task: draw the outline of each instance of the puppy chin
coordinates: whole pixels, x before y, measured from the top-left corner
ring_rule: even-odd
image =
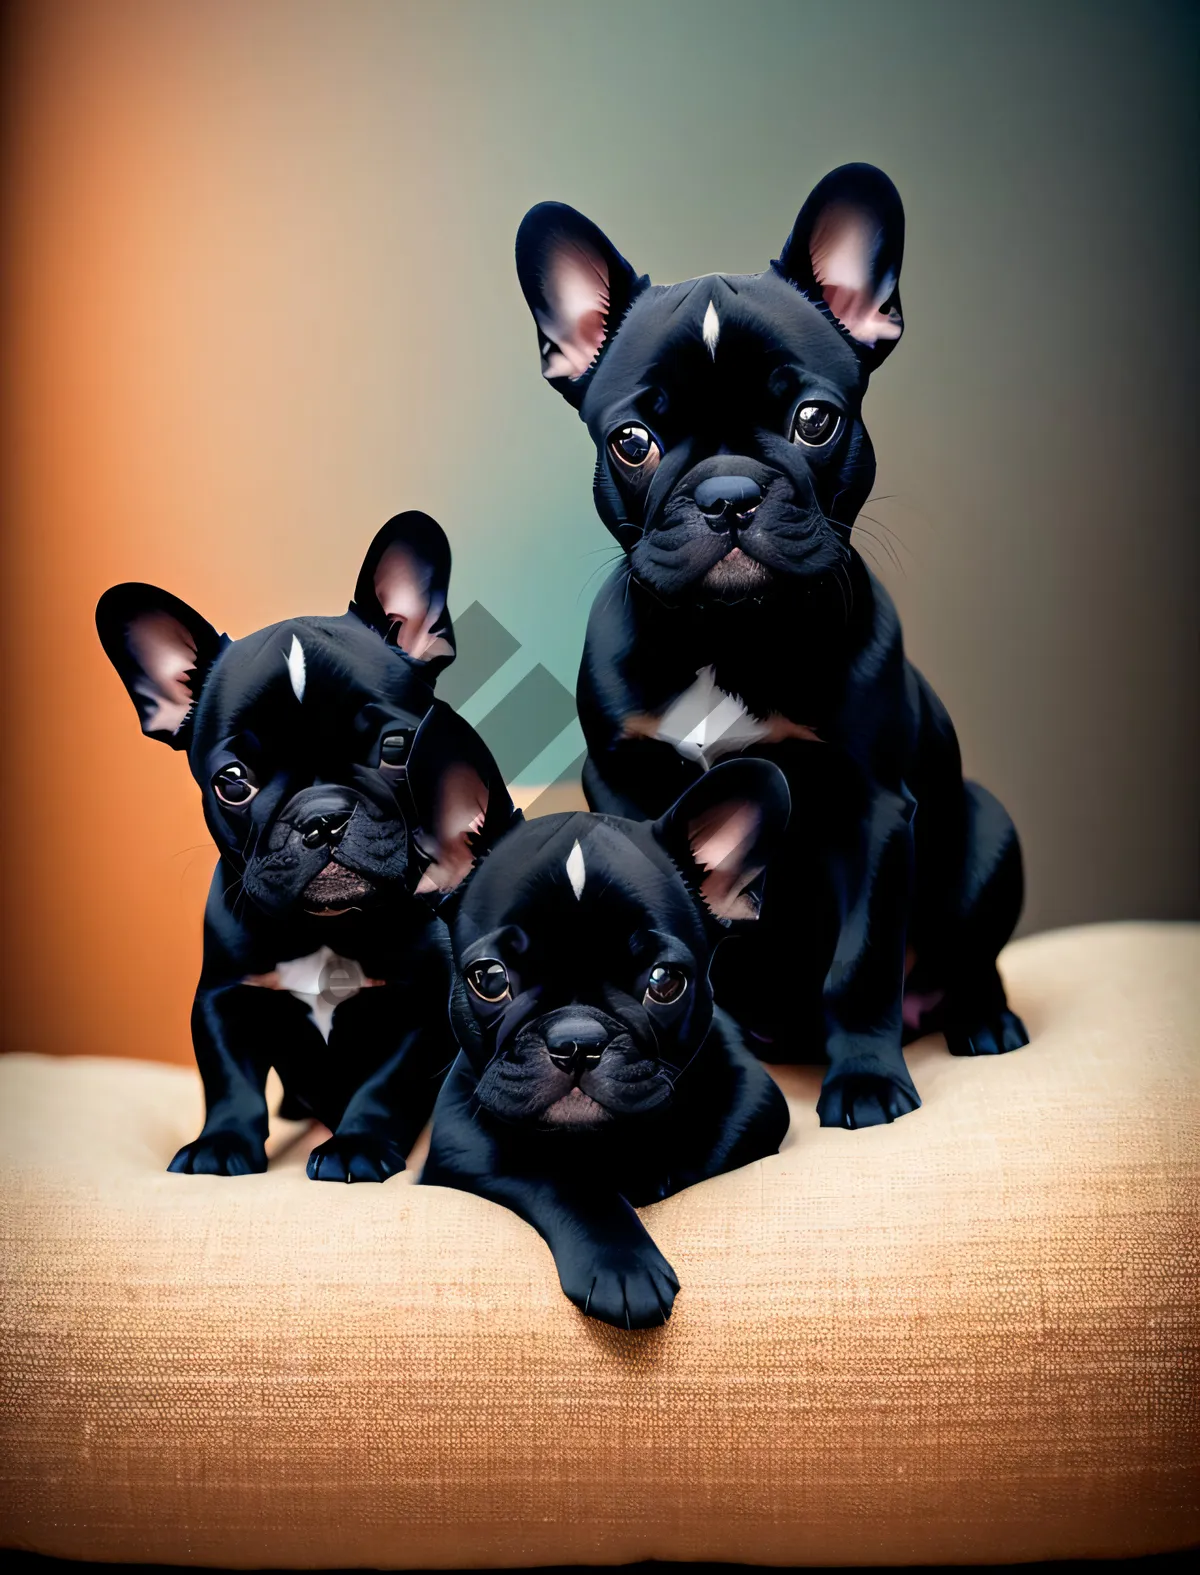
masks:
[[[603,1125],[613,1119],[611,1113],[575,1085],[565,1096],[560,1098],[543,1112],[540,1118],[542,1125],[559,1129],[585,1129]]]
[[[306,913],[316,917],[333,917],[347,912],[350,908],[362,906],[375,895],[376,887],[363,876],[331,860],[308,884],[301,895],[300,902]]]
[[[773,584],[775,577],[770,569],[735,546],[706,572],[700,586],[710,596],[721,601],[736,601],[748,596],[760,594]]]

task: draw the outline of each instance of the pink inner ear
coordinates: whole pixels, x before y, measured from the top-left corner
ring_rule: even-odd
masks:
[[[873,282],[875,258],[880,240],[878,224],[868,212],[849,203],[833,204],[822,212],[813,231],[810,246],[812,270],[826,304],[851,335],[861,343],[872,347],[879,341],[899,338],[903,326],[897,312],[884,313],[879,309],[894,289],[896,280],[890,273],[877,283]]]
[[[702,814],[688,826],[693,858],[706,873],[701,886],[701,894],[710,911],[720,917],[730,919],[754,919],[758,911],[751,900],[742,893],[764,866],[751,864],[750,859],[760,827],[760,815],[756,807],[746,802],[718,804]]]
[[[608,268],[602,256],[576,240],[561,239],[550,255],[542,281],[547,309],[535,311],[535,318],[550,347],[543,346],[543,374],[548,378],[581,376],[589,367],[604,343],[606,318],[610,301]]]
[[[453,890],[470,873],[474,860],[467,838],[480,830],[486,817],[488,797],[485,785],[475,770],[465,763],[457,763],[447,770],[439,783],[433,826],[425,829],[434,846],[434,858],[423,874],[416,889],[418,893]]]
[[[432,590],[432,571],[402,544],[395,543],[384,552],[375,570],[374,585],[377,598],[387,618],[396,628],[396,645],[418,660],[429,660],[435,656],[454,653],[447,641],[431,632],[445,611],[445,598]]]
[[[195,698],[187,680],[196,663],[197,655],[195,643],[187,629],[166,612],[149,612],[139,616],[130,624],[127,635],[130,652],[145,675],[134,684],[137,693],[153,701],[156,708],[145,717],[142,728],[147,732],[178,732]]]

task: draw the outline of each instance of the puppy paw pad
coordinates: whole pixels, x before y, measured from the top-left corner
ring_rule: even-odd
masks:
[[[1004,1054],[1023,1047],[1029,1043],[1028,1033],[1020,1018],[1015,1013],[1005,1010],[970,1029],[948,1027],[945,1032],[947,1047],[952,1055],[971,1056]]]
[[[264,1172],[267,1167],[266,1154],[262,1144],[239,1133],[226,1132],[203,1135],[179,1150],[168,1165],[168,1172],[199,1175],[238,1176]]]
[[[405,1154],[392,1140],[365,1136],[341,1137],[335,1135],[312,1150],[307,1161],[307,1176],[314,1180],[348,1182],[382,1182],[405,1169]]]
[[[679,1287],[678,1277],[665,1259],[651,1243],[647,1250],[625,1249],[598,1259],[590,1265],[561,1275],[563,1289],[571,1301],[587,1316],[626,1330],[647,1329],[664,1325],[670,1316]]]
[[[899,1117],[919,1108],[922,1101],[910,1081],[901,1082],[884,1074],[851,1072],[827,1078],[817,1104],[817,1111],[821,1125],[857,1129],[863,1127],[890,1123]]]

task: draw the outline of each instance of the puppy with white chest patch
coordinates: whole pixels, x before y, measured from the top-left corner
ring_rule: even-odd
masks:
[[[905,1036],[941,1028],[954,1054],[998,1054],[1027,1043],[1025,1027],[1009,1008],[995,962],[1021,911],[1022,873],[1018,839],[1006,810],[979,784],[964,780],[954,726],[930,685],[906,658],[896,608],[855,550],[851,534],[876,472],[861,407],[870,376],[900,339],[904,214],[895,187],[877,168],[850,164],[824,177],[805,202],[778,259],[759,274],[709,276],[660,287],[639,275],[593,223],[565,204],[544,203],[528,213],[517,236],[517,273],[536,323],[543,375],[580,413],[596,446],[594,502],[626,556],[593,605],[579,678],[579,710],[588,750],[583,782],[591,808],[616,815],[656,816],[717,760],[748,753],[775,761],[788,776],[793,816],[754,936],[728,945],[717,960],[717,998],[775,1059],[830,1058],[818,1109],[822,1123],[852,1127],[888,1122],[920,1104],[901,1052]]]
[[[465,848],[482,861],[446,904],[457,967],[451,1014],[461,1052],[439,1095],[423,1182],[469,1190],[516,1212],[540,1233],[552,1252],[563,1291],[583,1313],[626,1329],[665,1323],[679,1287],[677,1276],[634,1211],[688,1186],[776,1152],[789,1124],[786,1101],[726,1015],[714,1009],[708,970],[719,941],[757,921],[763,871],[786,826],[789,796],[781,772],[764,761],[740,761],[714,769],[653,824],[586,813],[555,814],[516,824],[497,840],[486,829]],[[468,798],[488,802],[488,821],[501,828],[507,819],[507,797],[496,812],[485,778],[469,779]]]
[[[319,1180],[382,1181],[402,1169],[454,1053],[446,1015],[450,975],[445,930],[419,895],[461,875],[471,862],[440,868],[437,837],[421,829],[422,809],[409,788],[411,762],[426,748],[439,753],[448,737],[469,757],[483,747],[466,724],[433,697],[435,675],[455,657],[453,631],[446,605],[451,553],[442,530],[425,514],[394,517],[377,535],[363,564],[349,611],[340,617],[297,617],[232,642],[180,599],[149,585],[125,583],[106,592],[96,609],[100,640],[133,699],[145,734],[184,752],[203,795],[205,818],[220,855],[206,908],[203,966],[192,1015],[193,1043],[207,1098],[204,1130],[169,1163],[172,1171],[232,1176],[266,1169],[266,1075],[273,1064],[284,1082],[286,1113],[316,1117],[334,1132],[308,1159],[308,1176]],[[480,818],[479,804],[451,796],[441,809],[443,826],[470,827]]]

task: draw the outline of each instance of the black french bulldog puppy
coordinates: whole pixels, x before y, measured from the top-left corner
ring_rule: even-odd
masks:
[[[362,567],[349,611],[340,617],[298,617],[233,642],[175,596],[145,584],[123,584],[104,593],[97,610],[99,638],[134,701],[145,734],[187,753],[219,857],[206,910],[203,966],[192,1015],[193,1043],[207,1098],[204,1128],[168,1166],[173,1171],[239,1176],[266,1169],[265,1079],[272,1064],[284,1080],[286,1115],[313,1115],[334,1131],[309,1157],[308,1175],[320,1180],[381,1181],[401,1170],[455,1052],[445,1015],[451,968],[445,929],[417,894],[461,873],[438,866],[437,805],[426,806],[432,830],[420,830],[421,809],[408,792],[408,765],[421,751],[475,735],[432,694],[435,676],[456,654],[446,599],[451,553],[439,525],[421,513],[397,515],[376,535]],[[470,821],[478,810],[459,801],[449,807]]]
[[[540,1233],[552,1252],[564,1293],[583,1313],[626,1329],[665,1323],[680,1283],[634,1211],[689,1185],[776,1152],[789,1124],[786,1101],[726,1015],[714,1009],[708,971],[715,947],[732,925],[756,919],[763,868],[785,830],[789,802],[783,775],[765,761],[730,762],[708,774],[654,824],[576,811],[516,824],[496,842],[485,832],[470,845],[483,857],[464,887],[448,900],[456,969],[451,1015],[461,1051],[438,1097],[424,1182],[475,1192],[516,1212]],[[471,803],[484,802],[489,784],[479,778],[466,791]],[[507,816],[507,794],[498,811],[489,803],[488,818],[501,827]]]
[[[590,806],[611,815],[656,816],[720,757],[749,753],[774,760],[786,771],[793,802],[792,826],[753,938],[729,943],[715,969],[716,998],[780,1060],[825,1048],[830,1064],[818,1106],[822,1123],[852,1127],[889,1121],[920,1104],[900,1050],[905,1036],[940,1026],[953,1054],[1006,1052],[1028,1042],[1024,1027],[1008,1007],[995,963],[1023,902],[1020,849],[1009,815],[983,787],[963,780],[958,743],[949,716],[922,675],[906,660],[895,606],[852,546],[852,527],[875,477],[874,453],[860,411],[869,376],[899,340],[903,325],[898,288],[905,219],[894,185],[871,165],[847,165],[824,178],[805,203],[779,258],[763,272],[651,287],[586,217],[559,203],[534,207],[517,235],[518,276],[537,324],[543,374],[581,413],[598,450],[593,494],[601,517],[627,554],[592,607],[577,695],[588,751],[583,781]]]

